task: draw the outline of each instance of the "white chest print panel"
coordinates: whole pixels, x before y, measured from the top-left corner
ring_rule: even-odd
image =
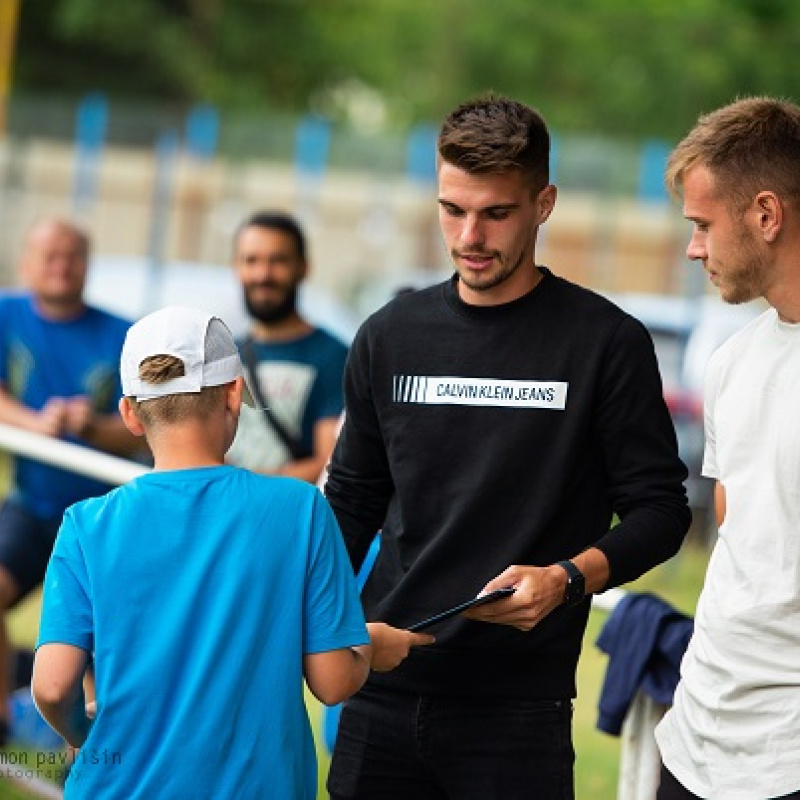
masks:
[[[399,403],[411,403],[437,405],[455,405],[521,408],[537,408],[563,411],[566,406],[568,383],[560,381],[529,381],[437,376],[421,376],[395,375],[393,379],[393,401]]]
[[[301,434],[303,416],[317,371],[310,365],[293,362],[273,362],[267,361],[257,364],[257,377],[270,409],[292,436],[299,438]],[[291,459],[291,453],[270,424],[265,420],[262,412],[243,404],[235,439],[228,453],[228,460],[235,465],[262,472],[275,472]]]

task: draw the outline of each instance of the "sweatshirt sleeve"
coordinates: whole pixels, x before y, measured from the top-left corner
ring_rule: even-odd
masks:
[[[663,390],[652,340],[643,325],[627,315],[619,325],[609,344],[606,366],[596,402],[595,431],[603,455],[610,502],[620,522],[595,544],[607,557],[610,567],[609,588],[633,580],[674,555],[679,549],[691,522],[691,517],[684,485],[688,472],[679,457],[675,430],[663,397]]]
[[[383,524],[394,487],[375,406],[371,374],[371,336],[369,321],[360,329],[351,347],[346,364],[344,384],[346,416],[331,462],[325,493],[336,515],[354,570],[359,569],[374,538]]]

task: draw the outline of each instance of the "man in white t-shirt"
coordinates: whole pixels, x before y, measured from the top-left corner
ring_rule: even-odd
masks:
[[[658,799],[711,798],[758,800],[780,797],[800,797],[800,108],[791,103],[767,98],[747,98],[703,116],[670,157],[665,181],[673,194],[682,197],[684,216],[695,224],[687,256],[700,261],[724,300],[736,304],[763,297],[772,307],[718,349],[708,365],[705,386],[706,443],[703,473],[716,480],[717,514],[721,526],[697,609],[694,635],[685,656],[673,706],[655,732],[664,763]]]

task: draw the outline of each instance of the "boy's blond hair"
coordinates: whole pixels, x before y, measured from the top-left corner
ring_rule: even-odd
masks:
[[[132,397],[128,397],[129,402],[143,424],[148,428],[184,422],[190,419],[207,419],[221,407],[226,389],[225,384],[220,386],[204,387],[200,392],[175,394],[139,401]],[[141,363],[139,369],[139,378],[147,383],[156,385],[185,375],[184,363],[177,357],[165,354],[146,357]]]

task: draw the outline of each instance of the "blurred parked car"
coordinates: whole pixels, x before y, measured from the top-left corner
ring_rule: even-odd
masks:
[[[361,317],[365,318],[391,300],[400,293],[422,289],[444,281],[453,276],[453,270],[439,267],[428,268],[409,268],[404,270],[376,276],[368,282],[364,283],[356,293],[353,305]]]
[[[665,296],[649,294],[623,293],[608,296],[615,302],[643,323],[651,334],[660,368],[665,399],[675,425],[680,454],[689,471],[687,490],[695,521],[694,529],[700,537],[715,536],[716,528],[713,504],[713,481],[701,475],[704,445],[703,414],[703,383],[706,366],[711,355],[724,341],[763,311],[764,306],[757,302],[740,305],[730,305],[711,295],[692,298],[681,296]]]

